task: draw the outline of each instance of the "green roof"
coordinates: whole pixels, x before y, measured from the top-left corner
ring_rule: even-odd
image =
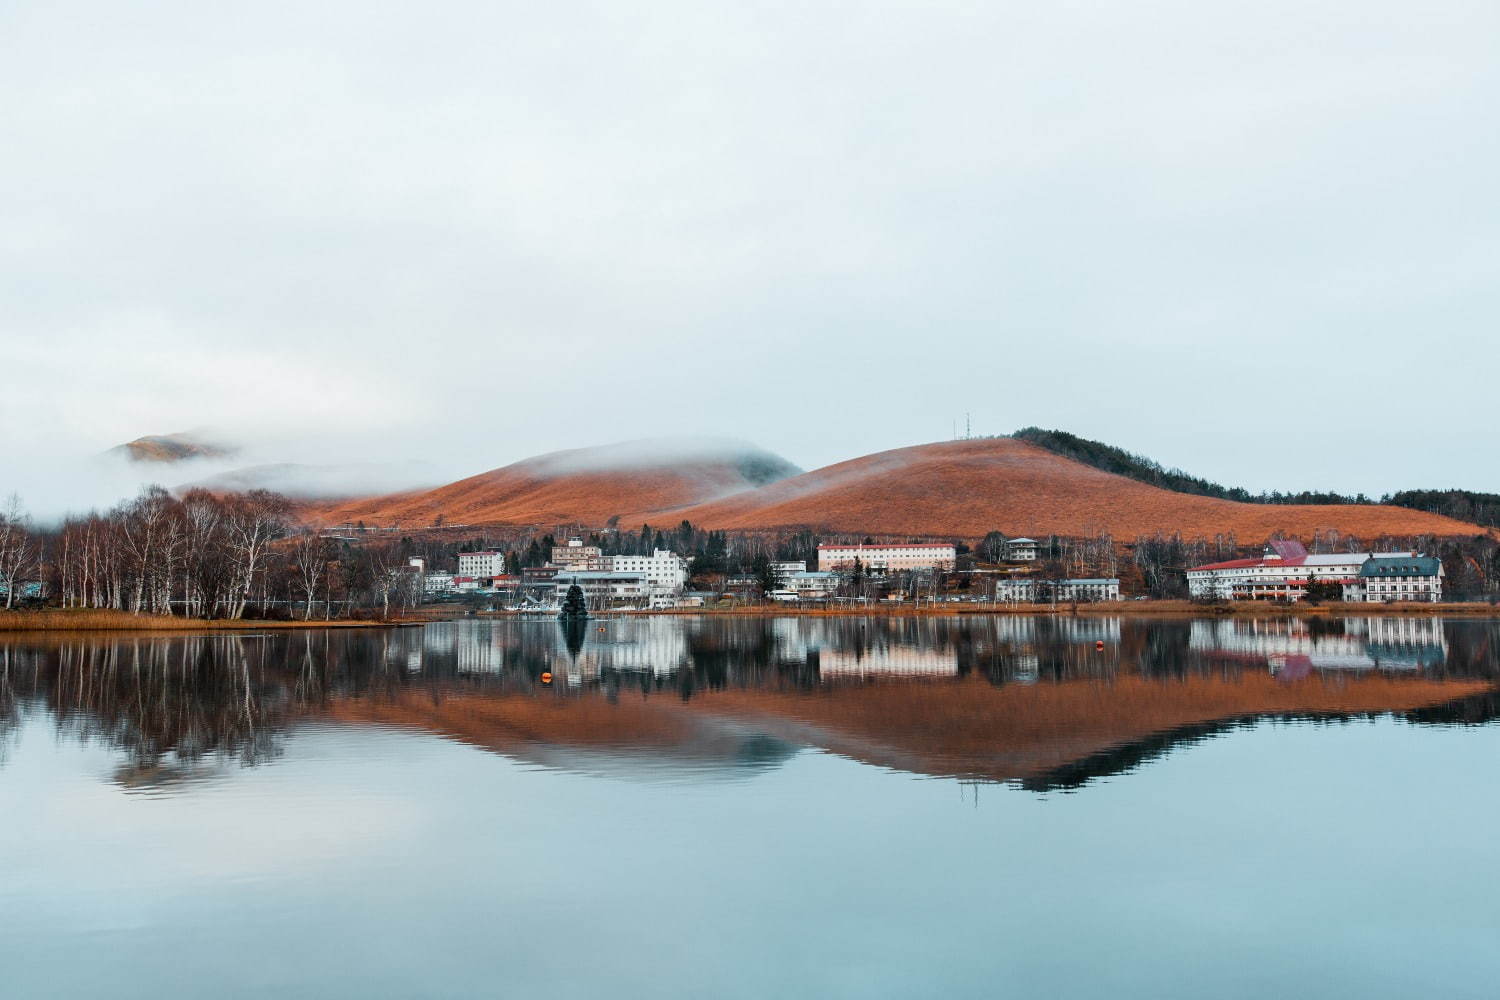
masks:
[[[1359,576],[1363,578],[1375,578],[1421,576],[1438,576],[1441,570],[1440,560],[1435,557],[1425,556],[1396,556],[1390,557],[1376,556],[1368,559],[1361,566]]]

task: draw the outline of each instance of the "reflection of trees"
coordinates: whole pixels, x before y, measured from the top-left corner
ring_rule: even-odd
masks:
[[[360,642],[327,633],[308,632],[268,636],[228,635],[118,639],[80,638],[23,650],[28,658],[21,668],[0,666],[0,712],[7,703],[13,720],[18,702],[38,702],[52,714],[59,730],[86,742],[101,742],[125,752],[130,760],[120,779],[132,784],[167,779],[199,763],[232,761],[251,766],[279,756],[285,728],[336,694],[350,694],[405,682],[404,673],[391,670],[389,639],[366,634]],[[7,645],[6,657],[19,655]]]
[[[886,712],[866,735],[878,740],[905,730],[918,688],[880,684],[904,671],[962,719],[972,717],[976,701],[995,696],[1021,707],[1014,719],[1036,721],[1037,707],[1064,686],[1096,693],[1058,708],[1050,730],[1073,736],[1088,722],[1088,713],[1120,715],[1134,739],[1039,780],[1068,788],[1094,774],[1133,767],[1175,744],[1210,735],[1242,709],[1213,707],[1213,726],[1173,730],[1179,719],[1158,720],[1148,712],[1193,694],[1211,680],[1265,679],[1264,688],[1274,687],[1264,660],[1193,647],[1188,620],[1029,618],[1002,615],[953,618],[725,618],[643,619],[597,640],[551,622],[439,627],[435,629],[317,630],[256,635],[41,639],[0,642],[0,762],[31,706],[46,709],[65,733],[121,749],[129,759],[122,781],[156,781],[225,761],[251,766],[279,755],[287,730],[302,718],[322,714],[350,698],[394,700],[417,689],[435,705],[454,695],[545,695],[550,698],[673,696],[713,708],[712,693],[742,690],[792,695],[847,685],[888,692]],[[1421,670],[1427,681],[1494,678],[1500,674],[1500,622],[1444,622],[1445,661]],[[1500,714],[1493,696],[1410,713],[1411,722],[1483,722]],[[831,725],[850,721],[852,697],[826,700]],[[545,690],[538,680],[543,672],[566,678],[571,664],[597,664]],[[1269,705],[1298,707],[1301,688],[1267,697]],[[991,746],[1006,727],[975,724],[980,744]],[[1123,690],[1135,684],[1138,718],[1125,719]],[[1013,684],[1036,685],[1035,689],[993,690]]]

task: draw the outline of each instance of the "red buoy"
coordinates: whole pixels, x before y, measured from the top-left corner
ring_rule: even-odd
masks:
[[[540,677],[542,684],[550,684],[552,681],[552,674],[549,672],[543,672]]]
[[[1103,640],[1097,640],[1095,645],[1097,651],[1103,651],[1105,647],[1105,644]]]

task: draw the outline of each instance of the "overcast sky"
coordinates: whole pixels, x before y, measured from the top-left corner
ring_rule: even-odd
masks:
[[[1039,424],[1109,441],[1232,485],[1377,491],[1416,485],[1500,489],[1496,423],[1500,322],[1500,4],[1477,2],[795,3],[146,3],[25,1],[0,4],[0,439],[1,489],[39,490],[44,458],[86,455],[142,434],[217,426],[284,458],[422,459],[470,473],[552,449],[671,433],[739,435],[811,467],[891,447],[947,438],[968,411],[977,434]]]

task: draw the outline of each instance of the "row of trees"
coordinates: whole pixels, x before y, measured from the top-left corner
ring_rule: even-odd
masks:
[[[104,511],[69,517],[53,528],[37,530],[14,497],[0,512],[0,585],[5,608],[19,604],[25,581],[41,580],[60,606],[203,618],[243,619],[249,613],[282,618],[299,606],[302,617],[347,615],[358,609],[378,609],[383,615],[420,601],[422,580],[407,564],[415,550],[409,538],[355,545],[298,528],[287,497],[261,490],[223,495],[195,489],[180,497],[151,485],[134,497]]]
[[[242,618],[251,602],[263,605],[268,601],[267,572],[273,544],[288,533],[290,507],[284,496],[261,490],[223,496],[195,489],[180,499],[153,485],[135,497],[104,512],[66,519],[58,532],[52,559],[59,599],[65,607],[110,608],[138,613],[171,614],[178,610],[191,617]]]

